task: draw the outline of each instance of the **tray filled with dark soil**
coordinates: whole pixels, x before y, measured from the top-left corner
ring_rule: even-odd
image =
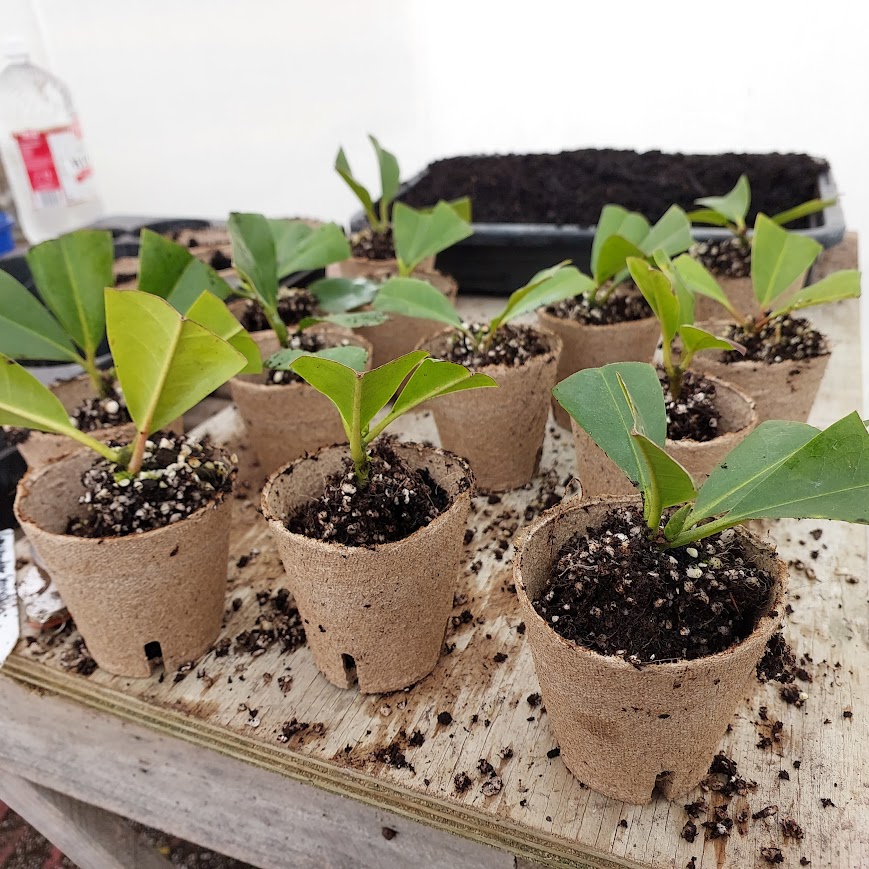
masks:
[[[569,257],[580,269],[588,270],[596,222],[603,206],[613,202],[656,221],[673,203],[691,211],[698,197],[722,194],[732,188],[741,173],[748,175],[752,189],[751,223],[758,212],[775,213],[814,197],[831,198],[837,193],[828,163],[805,154],[740,154],[694,155],[590,149],[550,154],[458,156],[434,162],[404,187],[398,198],[415,207],[426,207],[437,200],[471,196],[475,234],[439,255],[437,267],[454,275],[463,290],[502,295],[552,263]],[[829,248],[842,240],[845,227],[842,209],[834,204],[818,214],[792,225]],[[714,227],[696,227],[693,234],[698,241],[724,240],[728,232]],[[351,225],[359,230],[365,220],[358,214]]]

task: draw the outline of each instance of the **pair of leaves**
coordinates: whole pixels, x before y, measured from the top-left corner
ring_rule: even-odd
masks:
[[[388,225],[389,209],[398,191],[400,180],[400,174],[397,160],[394,155],[382,148],[375,136],[369,135],[369,139],[375,151],[379,168],[381,188],[379,215],[376,213],[374,200],[367,188],[354,177],[343,148],[339,149],[335,162],[335,169],[359,200],[373,229],[383,232]]]
[[[355,278],[333,278],[327,277],[318,280],[309,285],[308,290],[317,300],[319,308],[328,314],[346,313],[371,304],[383,285],[383,281],[363,277]]]
[[[471,235],[473,231],[467,219],[462,216],[462,207],[441,200],[432,209],[425,211],[416,210],[400,202],[394,205],[392,216],[393,240],[401,276],[409,276],[427,257],[434,256]]]
[[[368,353],[364,348],[352,345],[326,348],[318,351],[309,351],[285,348],[277,352],[266,360],[265,365],[270,369],[286,371],[292,370],[293,363],[303,356],[312,356],[329,360],[342,364],[356,371],[364,371],[368,358]]]
[[[306,355],[296,360],[291,368],[312,386],[331,400],[339,413],[350,443],[365,446],[395,420],[418,405],[435,397],[475,388],[497,386],[493,379],[483,374],[473,374],[463,366],[454,363],[430,359],[425,351],[414,351],[370,371],[360,372],[338,362],[319,356]],[[407,378],[407,382],[396,398],[391,411],[376,425],[372,426],[374,419],[396,393]]]

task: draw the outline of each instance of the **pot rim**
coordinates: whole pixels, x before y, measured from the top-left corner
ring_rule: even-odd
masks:
[[[602,654],[560,635],[539,615],[528,593],[522,574],[522,565],[525,554],[526,541],[557,521],[562,515],[607,505],[614,507],[640,504],[640,495],[618,497],[602,496],[583,501],[576,497],[565,500],[541,514],[536,520],[521,530],[516,541],[516,553],[514,557],[513,576],[520,601],[545,628],[551,639],[555,638],[562,646],[574,653],[592,656],[602,665],[619,672],[637,672],[637,668],[623,658]],[[735,526],[733,530],[759,550],[768,552],[774,559],[778,570],[774,577],[767,611],[761,615],[751,633],[724,650],[697,658],[672,660],[659,663],[645,661],[640,670],[649,669],[654,673],[676,673],[694,665],[723,662],[738,651],[750,638],[765,630],[765,619],[783,620],[783,606],[788,577],[787,565],[779,556],[775,547],[741,526]]]
[[[447,507],[429,523],[419,528],[409,535],[398,540],[365,546],[350,546],[345,544],[311,538],[289,530],[284,522],[286,518],[272,514],[268,505],[268,499],[273,486],[279,478],[293,473],[296,466],[305,463],[318,461],[321,453],[334,450],[343,452],[349,456],[349,447],[346,443],[322,447],[314,453],[309,454],[284,465],[271,474],[262,489],[260,502],[263,516],[270,526],[277,526],[282,534],[328,552],[344,555],[368,552],[381,552],[393,546],[402,545],[430,529],[435,529],[445,522],[448,513],[463,496],[472,496],[475,487],[474,476],[467,460],[442,448],[427,446],[414,441],[396,441],[394,447],[407,449],[439,456],[447,462],[455,462],[460,468],[463,475],[460,489],[451,499]]]
[[[99,545],[107,541],[118,542],[126,540],[154,540],[160,534],[205,514],[209,510],[218,508],[226,503],[231,503],[231,498],[235,492],[238,464],[229,462],[235,471],[230,492],[219,493],[211,500],[178,522],[137,533],[96,537],[86,537],[47,530],[37,521],[24,513],[22,502],[29,497],[44,475],[63,463],[71,462],[89,452],[97,460],[102,458],[85,446],[69,454],[51,459],[44,465],[34,469],[28,469],[16,486],[16,495],[13,506],[14,514],[22,526],[29,524],[39,529],[41,533],[60,540],[69,541],[66,545],[78,545],[82,544]],[[216,450],[224,455],[228,461],[231,455],[223,446],[213,446]]]
[[[490,372],[509,372],[525,370],[534,363],[546,363],[551,356],[556,364],[563,348],[563,340],[558,334],[542,326],[531,324],[522,324],[543,338],[550,346],[546,353],[531,357],[518,365],[491,364],[472,369],[467,369],[475,373],[482,373],[489,374],[497,380]],[[417,344],[416,350],[426,350],[431,354],[430,345],[440,338],[459,332],[453,327],[446,327],[430,334]]]
[[[603,330],[608,329],[613,331],[627,327],[637,325],[647,325],[651,321],[657,321],[653,314],[638,319],[608,324],[582,323],[572,319],[566,318],[561,318],[547,312],[544,308],[540,308],[537,312],[538,318],[545,321],[551,321],[572,328],[579,330],[591,329],[598,330]]]

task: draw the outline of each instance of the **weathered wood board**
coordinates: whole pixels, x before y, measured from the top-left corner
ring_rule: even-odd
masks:
[[[316,670],[306,646],[285,654],[277,642],[259,656],[234,649],[236,637],[270,612],[255,595],[282,587],[282,569],[257,508],[257,492],[236,501],[224,637],[233,640],[228,655],[209,654],[184,674],[156,672],[149,680],[118,679],[98,670],[87,676],[75,672],[75,635],[24,640],[2,670],[10,676],[166,734],[301,781],[554,866],[686,867],[693,856],[697,868],[767,866],[760,848],[778,846],[792,867],[804,856],[815,867],[869,867],[869,706],[866,683],[869,663],[865,529],[826,522],[777,522],[771,530],[784,557],[792,562],[788,637],[813,681],[798,684],[809,696],[802,708],[784,703],[775,684],[761,686],[744,700],[720,748],[736,761],[741,775],[757,781],[757,790],[732,801],[729,814],[777,805],[777,815],[734,827],[731,836],[687,842],[679,836],[687,817],[681,803],[706,795],[712,809],[722,797],[698,791],[677,804],[658,799],[641,808],[610,800],[583,787],[550,752],[556,745],[545,711],[527,700],[539,690],[510,581],[511,542],[517,527],[550,496],[561,496],[574,468],[571,438],[549,425],[540,474],[529,489],[508,494],[497,503],[476,498],[452,623],[445,638],[450,648],[431,675],[408,691],[370,697],[332,687]],[[844,303],[815,317],[820,328],[835,339],[835,350],[811,421],[824,425],[861,405],[857,303]],[[425,412],[410,419],[401,434],[436,441],[436,430]],[[234,411],[226,410],[209,424],[216,435],[233,440],[240,434]],[[756,746],[775,720],[783,721],[782,739],[764,750]],[[780,820],[792,817],[805,831],[802,841],[783,838]],[[479,770],[480,759],[490,762],[503,785],[497,794]],[[282,728],[294,719],[309,725],[282,742]],[[465,772],[472,782],[465,792],[457,792],[455,778]],[[759,720],[759,707],[768,707],[769,722]],[[577,703],[594,703],[594,697],[577,697]]]

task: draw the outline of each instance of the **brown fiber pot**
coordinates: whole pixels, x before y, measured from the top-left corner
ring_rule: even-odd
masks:
[[[474,480],[466,462],[441,450],[414,444],[396,444],[395,450],[413,468],[426,468],[436,483],[450,495],[450,506],[428,525],[401,540],[369,547],[351,547],[313,539],[288,531],[285,522],[299,507],[322,494],[325,479],[341,469],[349,451],[344,447],[329,447],[280,469],[268,480],[262,495],[262,508],[286,571],[287,580],[305,624],[307,638],[317,666],[329,681],[342,689],[352,687],[355,674],[361,693],[394,692],[418,682],[432,671],[439,658],[452,605],[463,547],[463,538]]]
[[[720,425],[721,434],[713,440],[705,442],[666,439],[665,446],[667,453],[685,467],[699,486],[725,458],[757,425],[754,403],[744,394],[733,386],[714,377],[708,377],[716,384],[716,406],[721,414]],[[581,427],[572,421],[572,425],[577,463],[577,474],[581,484],[583,499],[607,495],[630,495],[636,493],[636,488],[618,467]]]
[[[613,362],[628,361],[651,362],[660,336],[660,325],[654,317],[610,325],[589,325],[554,316],[542,310],[537,313],[541,325],[561,337],[563,344],[557,372],[557,382],[583,369],[602,366]],[[557,423],[564,428],[570,428],[570,416],[556,401],[552,399],[553,414]]]
[[[224,608],[232,498],[227,497],[170,526],[124,537],[84,538],[64,533],[69,519],[85,510],[77,501],[83,490],[81,475],[95,461],[91,450],[82,450],[28,475],[19,483],[14,513],[55,583],[97,665],[111,673],[128,677],[148,677],[152,670],[145,646],[159,642],[167,672],[204,654],[219,634]]]
[[[31,471],[44,467],[47,463],[67,456],[83,448],[79,443],[65,436],[32,430],[26,440],[18,444],[18,449]],[[51,390],[70,414],[84,401],[96,395],[91,379],[86,374],[81,376],[54,384]],[[135,427],[131,424],[110,427],[88,432],[91,436],[100,441],[116,440],[120,442],[127,442],[132,440],[135,434]],[[183,433],[183,421],[178,419],[166,428],[178,434]]]
[[[719,276],[715,276],[719,285],[737,312],[747,317],[757,315],[761,310],[754,293],[751,277],[738,278]],[[694,318],[696,322],[718,319],[727,315],[726,309],[717,302],[707,296],[697,293],[694,298]]]
[[[248,441],[255,451],[263,473],[268,475],[281,466],[321,447],[347,441],[339,413],[327,397],[306,383],[294,382],[281,385],[267,385],[265,371],[260,374],[235,376],[230,382],[231,395],[246,426]],[[351,344],[365,348],[369,354],[369,368],[372,348],[365,338],[329,324],[313,326],[310,331],[348,340]],[[280,349],[277,338],[270,330],[251,334],[265,358]]]
[[[698,354],[695,362],[697,370],[732,383],[755,401],[758,423],[768,420],[792,420],[803,422],[807,420],[822,382],[830,357],[829,353],[812,359],[774,363],[755,362],[743,360],[728,364],[721,361],[721,353]],[[716,322],[702,325],[720,335],[728,324]]]
[[[491,376],[498,384],[497,388],[460,392],[440,397],[429,406],[434,418],[443,448],[469,460],[479,490],[487,492],[502,492],[523,486],[531,480],[539,466],[550,403],[550,393],[555,384],[558,361],[562,343],[558,335],[538,327],[537,332],[547,344],[548,350],[519,366],[489,365],[474,370]],[[454,330],[446,329],[419,345],[437,359],[443,356]]]
[[[341,277],[354,279],[359,277],[381,279],[399,273],[397,259],[388,259],[376,260],[359,257],[352,257],[344,261],[328,265],[325,270],[327,277]],[[436,258],[432,256],[424,259],[414,272],[414,276],[421,272],[433,272]]]
[[[637,497],[599,500],[589,503],[565,502],[545,513],[521,534],[514,563],[514,577],[541,692],[565,764],[576,777],[605,796],[635,804],[649,803],[656,785],[669,800],[682,796],[701,781],[739,703],[755,686],[755,668],[780,621],[788,568],[773,550],[743,529],[736,530],[752,554],[755,565],[769,572],[774,579],[767,608],[750,636],[725,651],[699,659],[635,667],[620,658],[601,655],[559,636],[537,613],[532,604],[547,581],[559,551],[570,537],[594,527],[609,509],[638,501]]]

